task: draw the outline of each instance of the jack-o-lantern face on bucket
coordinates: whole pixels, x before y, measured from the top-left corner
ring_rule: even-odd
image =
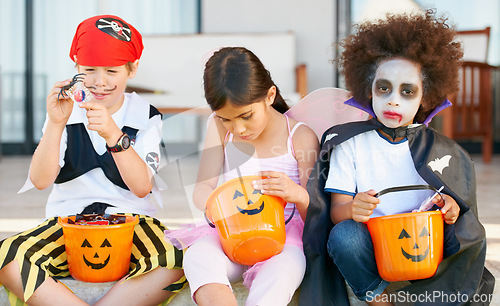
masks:
[[[249,197],[247,203],[247,208],[243,208],[236,204],[236,206],[238,210],[241,214],[254,215],[261,213],[263,211],[265,204],[262,195],[261,191],[257,189],[253,191],[252,195],[258,194],[257,198],[253,197]],[[245,195],[241,192],[237,190],[236,189],[233,197],[233,201],[238,201],[235,203],[238,203],[240,198],[246,199]]]
[[[440,210],[433,211],[415,212],[391,215],[372,218],[367,222],[367,226],[373,241],[373,247],[379,275],[385,280],[390,282],[423,279],[431,277],[436,273],[438,266],[442,260],[443,256],[443,235],[444,237],[443,215]]]
[[[423,260],[428,256],[429,252],[429,237],[430,235],[426,227],[423,227],[422,231],[420,232],[419,237],[411,237],[405,229],[403,228],[398,238],[400,240],[402,240],[401,245],[401,251],[404,257],[414,262],[419,262]],[[406,248],[409,251],[405,251]]]
[[[106,253],[106,248],[110,248],[112,247],[110,243],[107,238],[104,238],[103,242],[101,243],[99,248],[94,251],[94,248],[88,240],[84,238],[83,244],[82,242],[81,248],[89,248],[91,252],[87,251],[82,251],[83,255],[83,259],[86,265],[92,269],[98,270],[106,267],[110,260],[111,255],[109,253],[109,249]],[[90,260],[84,254],[91,254],[88,256],[93,258]],[[94,256],[90,255],[94,252]],[[105,255],[107,252],[107,258]],[[103,262],[102,258],[105,258]]]
[[[285,201],[281,198],[264,194],[261,190],[253,188],[253,181],[265,178],[260,176],[245,176],[229,180],[214,190],[207,201],[206,217],[209,223],[216,227],[222,247],[229,259],[243,265],[252,265],[260,261],[266,260],[280,252],[283,248],[286,238],[284,211]]]
[[[104,282],[115,281],[123,277],[128,271],[130,267],[130,259],[132,250],[134,231],[135,226],[139,223],[139,216],[121,216],[116,217],[124,217],[124,223],[104,225],[101,225],[92,221],[86,225],[79,224],[75,224],[76,216],[62,217],[58,217],[58,224],[62,226],[65,242],[65,247],[69,271],[75,279],[87,282]],[[115,220],[114,214],[108,218]]]

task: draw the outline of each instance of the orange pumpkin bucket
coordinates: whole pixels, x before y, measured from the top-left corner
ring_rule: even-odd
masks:
[[[58,224],[62,226],[65,240],[65,246],[70,274],[76,279],[87,282],[104,282],[115,281],[127,274],[129,268],[134,227],[139,221],[138,216],[125,216],[125,223],[104,225],[85,225],[73,224],[76,216],[71,216],[67,217],[58,217]],[[71,220],[69,224],[67,220]]]
[[[378,270],[381,277],[385,280],[390,282],[397,281],[412,280],[429,278],[433,276],[442,260],[443,256],[443,243],[444,231],[443,216],[440,211],[424,211],[418,212],[406,213],[372,218],[367,222],[367,226],[372,238],[373,246]]]
[[[282,251],[286,239],[284,213],[285,201],[281,198],[262,194],[259,190],[255,190],[252,185],[252,181],[263,178],[259,176],[243,176],[226,182],[213,191],[207,202],[206,215],[209,220],[214,223],[219,235],[221,244],[226,255],[233,261],[245,265],[252,265],[258,262],[268,259]]]

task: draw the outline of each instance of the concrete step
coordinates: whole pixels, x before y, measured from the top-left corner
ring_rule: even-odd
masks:
[[[78,281],[70,277],[59,280],[70,288],[76,295],[89,304],[93,304],[108,292],[115,283],[116,282],[98,283],[90,283]],[[169,305],[176,306],[184,306],[197,305],[192,301],[189,288],[185,288],[173,299]],[[239,305],[244,305],[249,291],[240,283],[233,284],[233,291],[235,294]],[[496,285],[490,305],[500,305],[500,275],[494,273],[496,280]],[[358,306],[367,305],[363,302],[359,301],[348,286],[349,299],[352,306]],[[4,287],[0,287],[0,306],[9,306],[7,295]],[[396,283],[391,283],[388,289],[389,293],[405,286],[408,282],[398,282]],[[300,288],[294,295],[289,305],[293,306],[298,305]],[[405,305],[405,303],[401,303],[400,305]],[[487,267],[491,269],[493,267]]]
[[[80,298],[89,304],[93,304],[106,294],[116,282],[98,283],[81,282],[70,277],[59,280],[67,286]],[[177,306],[185,306],[196,305],[191,298],[189,287],[184,288],[168,305]],[[235,294],[239,305],[244,305],[249,292],[240,282],[232,285],[234,294]],[[9,306],[7,294],[3,285],[0,289],[0,306]],[[298,290],[293,297],[289,305],[295,306],[298,305],[299,295]]]
[[[95,283],[83,282],[76,280],[71,277],[66,278],[58,279],[67,286],[80,298],[89,304],[93,304],[99,300],[103,296],[107,293],[116,282]],[[0,289],[0,306],[9,306],[8,297],[4,287],[2,286]]]
[[[189,289],[190,288],[186,287],[173,299],[169,305],[178,306],[187,306],[196,305],[191,298],[191,294]],[[239,306],[243,306],[248,296],[248,290],[243,286],[241,282],[232,284],[233,291],[236,297]],[[288,305],[294,306],[298,306],[299,296],[299,290],[297,290],[294,295],[291,301]]]

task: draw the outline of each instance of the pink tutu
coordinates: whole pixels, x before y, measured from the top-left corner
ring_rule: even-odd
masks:
[[[171,230],[165,230],[165,240],[173,245],[180,250],[185,249],[192,245],[196,240],[209,235],[217,236],[218,234],[216,229],[203,222],[199,222],[194,224],[187,224],[179,229]],[[288,223],[286,226],[286,239],[285,244],[291,244],[301,248],[303,247],[302,238],[304,223],[299,215],[295,215]]]
[[[190,224],[184,225],[182,228],[174,230],[165,230],[165,240],[173,245],[180,250],[185,249],[192,245],[195,241],[203,237],[210,235],[218,236],[217,229],[210,227],[206,222],[198,222],[200,223]]]
[[[285,245],[293,245],[299,247],[302,251],[303,245],[302,238],[304,223],[302,219],[299,215],[295,215],[288,223],[286,226],[286,238]],[[247,269],[243,274],[243,284],[246,288],[250,288],[255,278],[259,271],[266,262],[267,261],[263,261],[255,264]]]

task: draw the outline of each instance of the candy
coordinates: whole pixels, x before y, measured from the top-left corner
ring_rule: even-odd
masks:
[[[75,221],[68,219],[68,224],[85,225],[99,225],[120,224],[125,223],[126,217],[122,215],[100,214],[77,214],[75,217]]]
[[[73,97],[74,95],[74,100],[77,102],[81,102],[85,99],[86,95],[84,90],[78,90],[74,92]]]
[[[91,93],[83,84],[83,82],[77,82],[68,90],[67,91],[67,95],[74,101],[79,103],[83,102],[87,102],[92,97]]]

